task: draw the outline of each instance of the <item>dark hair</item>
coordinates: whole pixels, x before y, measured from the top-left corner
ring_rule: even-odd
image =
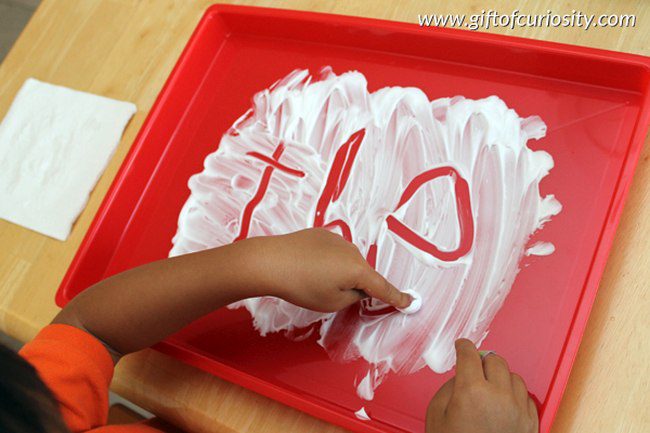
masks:
[[[4,433],[68,433],[60,413],[58,403],[46,385],[42,382],[34,368],[15,352],[0,344],[0,430]]]

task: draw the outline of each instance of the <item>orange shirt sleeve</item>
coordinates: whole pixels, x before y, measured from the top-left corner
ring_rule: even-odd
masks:
[[[23,347],[19,353],[36,369],[43,381],[52,392],[59,402],[63,418],[67,426],[73,433],[82,432],[105,425],[108,417],[108,391],[114,369],[113,361],[106,347],[95,337],[77,328],[68,325],[54,324],[46,327],[30,342]]]

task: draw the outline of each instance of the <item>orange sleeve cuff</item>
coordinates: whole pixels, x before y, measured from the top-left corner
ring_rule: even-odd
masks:
[[[114,368],[113,361],[106,347],[97,339],[88,333],[76,327],[60,324],[54,324],[43,328],[35,338],[21,349],[19,354],[31,364],[59,402],[63,418],[67,426],[73,433],[86,431],[106,424],[108,413],[108,391]]]

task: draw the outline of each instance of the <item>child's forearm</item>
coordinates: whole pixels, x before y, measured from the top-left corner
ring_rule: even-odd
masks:
[[[121,355],[150,346],[194,320],[214,310],[244,298],[267,295],[276,296],[301,307],[324,312],[338,311],[369,295],[398,308],[406,308],[412,300],[410,296],[399,291],[367,263],[356,247],[339,236],[322,229],[311,229],[285,235],[247,239],[223,247],[151,263],[109,278],[87,289],[72,300],[53,321],[85,329]]]
[[[52,323],[63,323],[82,328],[95,336],[120,354],[136,351],[154,344],[194,320],[214,310],[233,302],[249,297],[269,294],[258,277],[259,264],[253,256],[254,251],[258,249],[253,239],[235,244],[147,264],[112,277],[96,284],[75,297],[56,317]]]

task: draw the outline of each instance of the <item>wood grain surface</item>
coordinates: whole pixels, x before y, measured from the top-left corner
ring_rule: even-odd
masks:
[[[139,109],[67,241],[60,242],[0,220],[0,330],[23,341],[29,340],[59,311],[53,302],[55,292],[96,211],[146,115],[209,1],[135,0],[44,0],[0,68],[0,117],[4,115],[20,86],[29,77],[136,103]],[[650,367],[650,289],[650,147],[646,141],[602,283],[552,432],[593,433],[650,432]],[[184,429],[195,432],[253,432],[267,433],[340,432],[338,428],[149,350],[126,357],[117,368],[114,390]],[[490,8],[506,14],[518,9],[523,13],[570,13],[574,8],[590,14],[637,14],[636,28],[539,28],[489,29],[493,32],[641,54],[650,56],[650,1],[585,1],[578,5],[568,1],[482,1],[470,0],[442,1],[413,0],[318,1],[314,0],[274,1],[251,0],[235,3],[353,15],[416,23],[419,13],[479,13]]]

